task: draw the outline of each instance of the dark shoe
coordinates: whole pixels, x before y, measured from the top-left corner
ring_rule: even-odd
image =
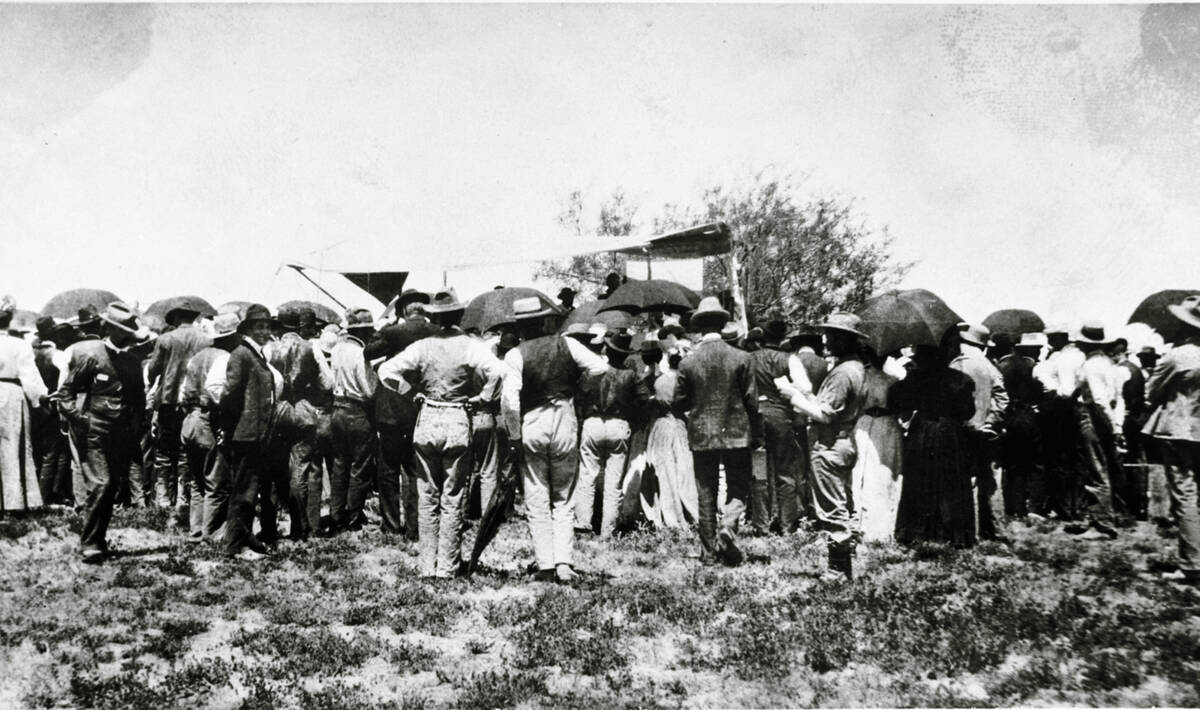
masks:
[[[556,574],[554,569],[550,569],[546,570],[539,570],[534,573],[533,577],[534,581],[543,582],[554,582],[556,579]]]
[[[82,551],[82,562],[85,564],[100,564],[104,559],[107,554],[105,550],[97,548],[90,548]]]
[[[721,556],[722,563],[728,566],[737,566],[743,561],[744,557],[742,553],[736,544],[732,531],[726,528],[722,528],[718,533],[718,549]]]
[[[267,544],[259,538],[251,537],[249,542],[246,544],[248,549],[254,552],[265,556],[270,554],[270,550]]]

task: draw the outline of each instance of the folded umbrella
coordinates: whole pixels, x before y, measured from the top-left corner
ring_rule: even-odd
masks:
[[[983,325],[989,329],[993,335],[1002,333],[1007,334],[1015,340],[1019,340],[1021,336],[1027,333],[1041,333],[1046,329],[1043,319],[1031,310],[1013,308],[997,310],[984,319]]]
[[[658,312],[682,314],[697,307],[700,301],[700,296],[691,290],[673,281],[650,279],[652,280],[629,280],[614,291],[599,309],[599,313],[616,310],[629,313]]]
[[[165,321],[168,313],[173,310],[183,308],[198,313],[203,316],[210,317],[217,315],[216,309],[206,300],[197,296],[176,296],[156,301],[146,308],[145,314],[157,316]]]
[[[477,533],[473,545],[465,576],[470,577],[477,568],[479,559],[482,553],[494,538],[506,517],[506,512],[512,505],[518,483],[519,471],[519,460],[513,456],[506,456],[502,462],[497,473],[497,483],[487,507],[480,519]]]
[[[524,287],[502,287],[481,294],[473,298],[466,306],[460,325],[463,329],[475,328],[484,333],[500,325],[513,322],[513,302],[517,300],[537,297],[544,307],[549,307],[561,310],[547,295],[536,289]]]
[[[92,306],[98,312],[103,312],[108,305],[121,299],[111,292],[98,289],[74,289],[57,294],[47,302],[41,312],[41,316],[49,316],[59,320],[69,320],[78,317],[78,311],[86,306]]]
[[[1144,299],[1129,318],[1128,323],[1142,323],[1150,327],[1160,335],[1165,342],[1176,343],[1188,333],[1188,328],[1168,311],[1167,306],[1177,304],[1189,296],[1200,294],[1200,290],[1170,289],[1154,293]]]

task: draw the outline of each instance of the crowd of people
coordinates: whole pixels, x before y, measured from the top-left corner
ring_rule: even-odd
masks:
[[[1098,322],[1011,337],[966,322],[947,328],[941,340],[880,354],[857,315],[840,312],[807,327],[772,319],[744,332],[715,296],[680,317],[654,313],[630,329],[580,322],[561,329],[562,310],[538,298],[514,298],[509,321],[484,333],[460,328],[464,307],[452,290],[431,294],[408,290],[396,296],[394,317],[379,322],[367,309],[350,309],[341,323],[323,323],[309,306],[272,312],[260,304],[233,304],[212,315],[182,307],[167,312],[164,333],[149,333],[125,303],[84,309],[69,323],[43,317],[33,333],[10,329],[15,305],[0,302],[0,419],[0,511],[71,505],[82,513],[82,561],[97,564],[109,554],[107,530],[115,505],[168,507],[187,540],[219,544],[226,555],[255,561],[271,554],[283,534],[295,542],[357,530],[368,524],[416,545],[420,575],[447,578],[464,572],[463,538],[471,520],[508,500],[502,493],[516,487],[518,501],[499,512],[526,520],[535,558],[529,569],[538,579],[568,581],[576,577],[575,540],[580,533],[605,538],[640,526],[697,528],[701,563],[735,565],[743,561],[738,534],[824,537],[830,577],[852,577],[855,549],[862,541],[939,542],[968,548],[983,539],[1007,543],[1014,521],[1060,521],[1066,532],[1106,541],[1149,513],[1148,463],[1162,463],[1178,533],[1182,577],[1200,582],[1200,520],[1195,479],[1200,462],[1200,297],[1169,307],[1190,334],[1163,354],[1149,347],[1133,355]]]

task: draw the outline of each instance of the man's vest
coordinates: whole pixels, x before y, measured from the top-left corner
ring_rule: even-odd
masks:
[[[575,363],[564,337],[552,334],[519,344],[522,360],[522,385],[520,398],[522,413],[550,403],[554,399],[569,399],[573,397],[581,374],[580,367]]]

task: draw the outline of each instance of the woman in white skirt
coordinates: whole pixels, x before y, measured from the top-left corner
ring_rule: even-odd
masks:
[[[0,511],[6,512],[27,510],[42,507],[43,503],[37,478],[37,469],[33,455],[30,419],[30,406],[37,407],[46,399],[47,391],[35,363],[34,354],[31,343],[8,332],[16,308],[10,298],[6,297],[0,301]]]

